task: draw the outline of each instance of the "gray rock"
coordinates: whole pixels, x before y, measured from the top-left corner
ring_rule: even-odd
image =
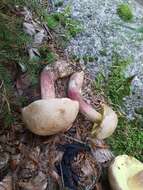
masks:
[[[112,55],[114,50],[123,57],[128,58],[132,57],[132,64],[126,69],[125,74],[128,77],[133,75],[137,75],[136,76],[132,83],[132,91],[131,96],[125,98],[125,109],[130,118],[133,118],[134,114],[134,110],[138,105],[143,106],[143,43],[143,34],[139,33],[129,27],[136,28],[143,26],[143,11],[142,0],[137,0],[138,2],[134,0],[85,0],[64,0],[64,4],[62,8],[58,8],[58,11],[62,10],[65,6],[70,4],[72,9],[72,16],[80,21],[83,25],[84,31],[71,41],[66,51],[79,57],[83,57],[85,55],[93,56],[99,58],[94,62],[86,64],[86,68],[94,79],[98,72],[103,72],[108,78],[108,74],[112,61]],[[126,23],[120,19],[118,15],[116,14],[118,5],[125,2],[130,3],[133,11],[134,17],[131,23]],[[106,50],[106,56],[101,55],[99,51]]]

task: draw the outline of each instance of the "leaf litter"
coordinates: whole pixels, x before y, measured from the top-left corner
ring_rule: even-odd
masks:
[[[33,134],[26,129],[20,119],[13,127],[12,131],[6,130],[0,135],[1,145],[5,151],[9,154],[10,158],[8,168],[5,169],[4,174],[0,182],[3,183],[4,177],[10,172],[12,179],[13,189],[18,190],[16,189],[34,190],[38,188],[42,190],[64,189],[64,186],[70,189],[99,189],[102,183],[101,182],[102,170],[107,167],[110,162],[114,157],[105,142],[93,139],[91,135],[92,123],[79,113],[78,117],[69,131],[52,136],[46,137],[40,137]],[[96,96],[92,93],[91,82],[87,72],[83,88],[83,96],[95,107],[99,109],[100,100],[98,96],[98,101],[96,101]],[[69,77],[66,77],[57,79],[55,86],[57,97],[66,97],[67,88],[67,84],[69,80]],[[25,95],[26,90],[28,92],[30,88],[30,85],[27,78],[24,75],[17,83],[17,89],[20,95]],[[66,66],[69,67],[68,74],[69,75],[75,71],[81,70],[80,66],[73,62],[71,62]],[[26,95],[30,102],[31,97],[39,99],[40,93],[35,94],[32,88],[31,93]],[[54,66],[57,72],[61,73],[66,68],[59,68],[60,71],[57,70],[57,65],[61,63],[61,59]],[[102,97],[100,101],[104,101]]]
[[[20,108],[14,112],[17,118],[12,127],[11,130],[6,129],[0,133],[0,153],[1,153],[0,162],[1,171],[0,176],[0,190],[6,189],[9,190],[55,190],[67,188],[75,190],[84,189],[82,190],[104,189],[102,178],[103,172],[114,157],[112,153],[103,141],[95,140],[91,135],[92,123],[80,114],[80,112],[72,127],[69,131],[52,136],[44,137],[40,137],[33,134],[25,128],[20,115]],[[61,55],[61,57],[54,66],[52,66],[59,77],[55,84],[56,94],[57,97],[67,97],[67,86],[69,79],[69,77],[73,72],[83,70],[82,65],[69,61],[68,57]],[[40,56],[38,49],[46,35],[51,35],[47,29],[43,29],[40,24],[33,21],[31,12],[26,7],[20,12],[24,17],[24,31],[33,37],[33,41],[30,48],[27,49],[31,60],[34,56]],[[30,84],[30,80],[26,74],[27,73],[21,73],[16,79],[15,84],[17,92],[16,96],[22,96],[27,97],[28,101],[31,102],[35,99],[40,99],[40,91],[31,88]],[[97,95],[93,93],[91,80],[87,71],[85,71],[85,77],[82,95],[89,103],[99,110],[101,102],[104,102],[104,97]],[[66,61],[66,68],[62,67],[64,64]],[[5,157],[3,160],[1,157]],[[5,160],[5,163],[1,163]]]

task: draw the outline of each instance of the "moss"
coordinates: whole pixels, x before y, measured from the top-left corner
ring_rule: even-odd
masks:
[[[112,59],[112,66],[110,72],[109,77],[107,82],[108,86],[106,89],[107,96],[108,96],[114,105],[122,105],[123,99],[124,97],[129,95],[130,93],[130,87],[131,83],[130,78],[126,78],[124,74],[124,71],[127,66],[131,63],[131,60],[129,59],[124,59],[119,56],[116,54],[115,54]]]
[[[104,91],[105,94],[109,102],[112,102],[113,106],[114,104],[116,109],[117,108],[122,105],[124,97],[130,94],[130,85],[132,80],[132,76],[131,78],[126,78],[124,75],[124,71],[127,66],[131,63],[131,60],[129,59],[125,59],[116,54],[115,52],[112,58],[112,65],[110,69],[108,78],[106,79],[102,73],[99,73],[96,78],[95,87],[96,85],[96,90],[100,92],[100,91]]]
[[[99,52],[101,56],[107,56],[107,52],[106,49],[101,49]]]
[[[79,62],[81,58],[82,59],[83,59],[85,63],[92,62],[93,62],[98,59],[96,58],[98,57],[87,55],[82,56],[84,57],[75,56],[77,55],[72,55],[71,58],[72,59],[75,61]]]
[[[117,13],[122,20],[125,21],[131,21],[133,17],[133,15],[130,5],[125,3],[126,4],[120,4],[117,9]]]
[[[56,3],[55,4],[56,7],[59,7],[63,5],[64,2],[65,1],[61,0]]]
[[[59,25],[59,21],[55,16],[55,14],[50,14],[52,15],[47,15],[45,18],[47,25],[50,29],[54,29]]]
[[[51,50],[46,46],[48,45],[43,45],[40,49],[40,53],[42,58],[42,62],[44,62],[44,64],[49,64],[53,63],[56,59],[56,54]]]
[[[82,31],[81,25],[80,24],[77,20],[69,19],[68,19],[66,23],[66,27],[71,36],[74,37],[79,33]]]
[[[0,81],[3,81],[4,85],[6,89],[7,90],[11,90],[12,84],[12,78],[7,68],[1,63],[0,64]]]
[[[118,55],[119,54],[114,53],[114,55],[112,58],[112,66],[110,70],[110,73],[108,78],[105,77],[104,74],[100,73],[97,75],[95,83],[95,88],[96,92],[102,93],[106,97],[108,102],[110,102],[119,116],[119,121],[118,126],[114,134],[108,139],[107,140],[115,154],[128,154],[134,156],[139,159],[143,161],[142,155],[143,145],[143,129],[142,127],[143,125],[142,108],[141,108],[135,111],[139,114],[134,121],[128,121],[128,119],[121,113],[121,109],[120,109],[123,105],[123,98],[128,95],[130,94],[130,88],[131,82],[134,77],[126,78],[124,75],[124,71],[127,66],[131,63],[131,59],[125,59]]]
[[[77,62],[81,61],[80,60],[80,57],[75,55],[71,55],[71,59]]]
[[[49,64],[53,63],[56,59],[56,55],[52,52],[48,52],[45,60],[49,63],[47,64]]]
[[[79,33],[83,30],[81,23],[77,20],[71,17],[71,10],[69,6],[67,6],[64,10],[63,12],[52,13],[52,26],[50,20],[51,30],[52,28],[54,33],[55,31],[55,38],[56,44],[59,48],[64,49],[65,49],[69,41]]]
[[[138,114],[143,116],[143,107],[139,107],[135,109],[135,112]]]
[[[18,102],[21,107],[24,107],[28,105],[28,98],[23,96],[19,96],[21,97],[18,97]]]
[[[46,16],[45,19],[47,24],[50,29],[54,30],[58,34],[59,30],[60,32],[60,36],[63,31],[62,37],[63,35],[63,39],[61,40],[68,42],[71,38],[76,36],[76,35],[82,31],[82,29],[81,25],[79,21],[72,18],[71,17],[71,10],[69,6],[67,6],[64,10],[63,12],[52,13],[52,14]]]
[[[127,121],[127,119],[125,118],[119,118],[119,121],[118,126],[116,130],[113,135],[107,141],[116,155],[123,154],[127,154],[133,156],[142,161],[143,161],[142,153],[143,147],[143,130],[142,128],[143,122],[141,123],[140,123],[137,117],[134,121]]]
[[[87,55],[85,55],[84,54],[83,59],[86,63],[88,62],[92,62],[96,60],[97,58],[93,56]]]
[[[64,11],[63,13],[54,13],[53,16],[56,21],[60,23],[58,24],[65,28],[65,33],[71,36],[71,37],[75,37],[76,35],[82,31],[82,29],[81,25],[79,21],[74,19],[69,16],[69,13],[68,13]]]

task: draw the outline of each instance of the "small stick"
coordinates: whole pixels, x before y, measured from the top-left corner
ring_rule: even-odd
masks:
[[[65,187],[64,182],[63,173],[61,164],[60,162],[60,166],[61,174],[62,183],[63,189]]]
[[[44,27],[46,31],[49,35],[50,39],[53,39],[53,37],[49,29],[46,24],[43,24]]]
[[[1,89],[4,83],[3,79],[0,86]]]
[[[4,86],[4,92],[3,96],[6,102],[8,109],[9,113],[11,113],[11,111],[10,104],[8,100],[6,90]]]
[[[85,189],[88,190],[92,190],[96,185],[96,181],[97,181],[96,177],[95,177],[93,182],[90,186]]]
[[[79,102],[80,110],[80,112],[84,115],[90,120],[93,122],[97,122],[97,123],[101,122],[102,118],[102,115],[98,112],[89,104],[85,101],[84,101],[82,96],[81,94],[81,90],[84,78],[84,73],[83,71],[81,72],[77,72],[73,74],[70,78],[68,90],[68,97]]]
[[[95,145],[97,148],[106,149],[110,147],[107,145],[98,145],[96,144]]]
[[[70,140],[83,144],[87,145],[86,144],[85,142],[84,144],[84,142],[72,137],[68,136],[64,134],[62,135],[66,138],[69,138]]]

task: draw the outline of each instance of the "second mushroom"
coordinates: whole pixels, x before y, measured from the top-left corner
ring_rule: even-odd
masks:
[[[82,86],[84,78],[84,73],[83,71],[81,72],[77,72],[72,75],[69,82],[68,92],[68,96],[73,100],[75,100],[79,102],[79,106],[80,112],[84,115],[90,120],[96,124],[93,126],[100,126],[95,130],[96,134],[96,137],[99,139],[104,139],[110,136],[115,130],[117,126],[118,120],[117,114],[112,110],[112,108],[105,104],[103,104],[101,105],[103,110],[103,116],[98,112],[89,104],[85,101],[84,101],[82,96],[81,93]]]
[[[68,98],[56,98],[55,96],[55,92],[54,83],[55,81],[58,77],[56,73],[48,66],[46,67],[45,67],[41,74],[41,97],[42,99],[36,101],[27,106],[22,109],[22,114],[23,120],[29,130],[38,135],[46,136],[47,135],[51,135],[68,130],[72,125],[79,111],[79,105],[78,101],[72,100]]]

